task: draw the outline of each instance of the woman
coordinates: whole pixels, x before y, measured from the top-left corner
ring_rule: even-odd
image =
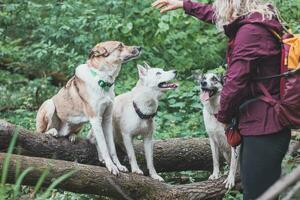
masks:
[[[197,3],[189,0],[180,1],[178,0],[158,0],[152,4],[155,7],[161,9],[161,13],[180,8],[184,9],[185,13],[193,16],[205,22],[214,23],[219,30],[224,32],[229,39],[227,54],[227,60],[228,68],[226,74],[226,79],[220,101],[221,107],[217,117],[218,120],[226,125],[230,123],[234,117],[239,117],[239,128],[242,136],[241,159],[241,175],[244,192],[244,199],[254,199],[258,197],[280,177],[281,171],[281,163],[289,145],[290,137],[290,130],[281,126],[275,113],[273,107],[259,100],[248,101],[263,94],[262,93],[253,79],[253,77],[261,77],[279,74],[281,58],[280,44],[272,32],[272,30],[282,35],[283,29],[276,16],[275,8],[259,0],[217,0],[212,4]],[[273,96],[278,99],[280,87],[278,78],[262,82]]]

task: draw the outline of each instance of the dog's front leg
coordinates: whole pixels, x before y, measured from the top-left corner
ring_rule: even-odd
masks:
[[[114,139],[113,133],[112,118],[112,110],[111,108],[107,108],[109,109],[105,112],[104,116],[106,116],[103,121],[103,129],[106,140],[108,147],[109,152],[111,157],[113,161],[116,165],[120,171],[124,172],[128,172],[128,169],[120,163],[120,162],[117,156]]]
[[[165,181],[164,180],[162,177],[158,175],[154,167],[153,160],[153,139],[152,132],[151,134],[145,135],[144,138],[144,146],[145,154],[147,165],[147,167],[149,171],[150,177],[157,180],[161,181]]]
[[[102,128],[102,118],[100,117],[94,117],[96,118],[91,118],[90,121],[94,135],[96,139],[96,144],[98,147],[97,149],[101,151],[97,153],[99,153],[101,154],[104,160],[106,167],[109,171],[111,173],[115,175],[119,174],[119,170],[118,169],[112,161],[110,156],[109,153],[105,138]]]
[[[213,173],[210,175],[209,179],[213,180],[216,179],[220,178],[219,160],[219,150],[217,146],[212,138],[209,138],[212,154],[213,162]]]
[[[225,183],[225,187],[229,189],[233,188],[235,184],[235,179],[236,173],[238,166],[240,147],[239,145],[235,150],[232,146],[231,149],[231,155],[230,168],[229,173],[227,179],[223,182]]]
[[[135,154],[132,142],[132,136],[130,134],[126,133],[122,133],[123,140],[125,148],[126,148],[127,154],[128,155],[132,173],[141,174],[143,175],[143,172],[139,167],[137,163]]]

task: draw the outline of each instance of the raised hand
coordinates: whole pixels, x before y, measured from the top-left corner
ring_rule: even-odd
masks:
[[[183,8],[183,1],[179,0],[156,0],[153,4],[152,2],[152,7],[154,7],[160,9],[160,13],[164,13],[169,11],[174,10],[181,8]]]

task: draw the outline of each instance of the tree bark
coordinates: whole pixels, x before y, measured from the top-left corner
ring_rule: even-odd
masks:
[[[57,139],[44,134],[36,134],[22,128],[19,128],[3,120],[0,120],[0,151],[4,152],[8,146],[14,132],[18,130],[17,146],[21,149],[20,154],[24,155],[37,157],[52,158],[60,160],[75,161],[79,163],[97,165],[102,165],[98,162],[97,153],[95,146],[90,144],[87,140],[80,139],[74,144],[70,143],[66,138],[59,138]],[[187,170],[212,170],[212,157],[208,139],[204,138],[192,138],[190,139],[173,139],[156,141],[154,147],[154,160],[155,166],[158,172],[182,171]],[[143,145],[140,141],[135,144],[135,150],[139,164],[145,172],[146,166]],[[119,158],[122,163],[128,163],[128,158],[125,152],[118,148],[118,154]]]
[[[117,199],[139,199],[163,200],[173,199],[188,200],[197,199],[217,199],[223,196],[227,190],[225,189],[223,184],[224,178],[213,181],[205,181],[197,183],[173,186],[168,184],[159,182],[148,177],[129,173],[121,173],[119,177],[109,174],[105,168],[96,166],[80,164],[72,162],[40,158],[29,157],[16,155],[12,155],[10,161],[8,172],[8,178],[7,182],[13,184],[15,180],[15,172],[17,166],[22,171],[30,167],[35,168],[24,179],[22,183],[24,185],[34,186],[45,169],[49,169],[49,173],[44,182],[43,185],[45,187],[49,186],[54,179],[70,171],[75,169],[76,171],[71,177],[60,184],[58,188],[68,191],[79,193],[85,193],[111,197]],[[6,154],[0,152],[0,172],[2,170],[4,159]]]

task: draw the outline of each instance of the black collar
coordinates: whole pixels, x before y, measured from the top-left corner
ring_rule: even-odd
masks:
[[[151,119],[158,113],[156,112],[152,114],[148,115],[143,114],[139,108],[137,106],[135,102],[133,102],[133,106],[137,114],[141,119],[146,119],[144,120],[149,119]]]

